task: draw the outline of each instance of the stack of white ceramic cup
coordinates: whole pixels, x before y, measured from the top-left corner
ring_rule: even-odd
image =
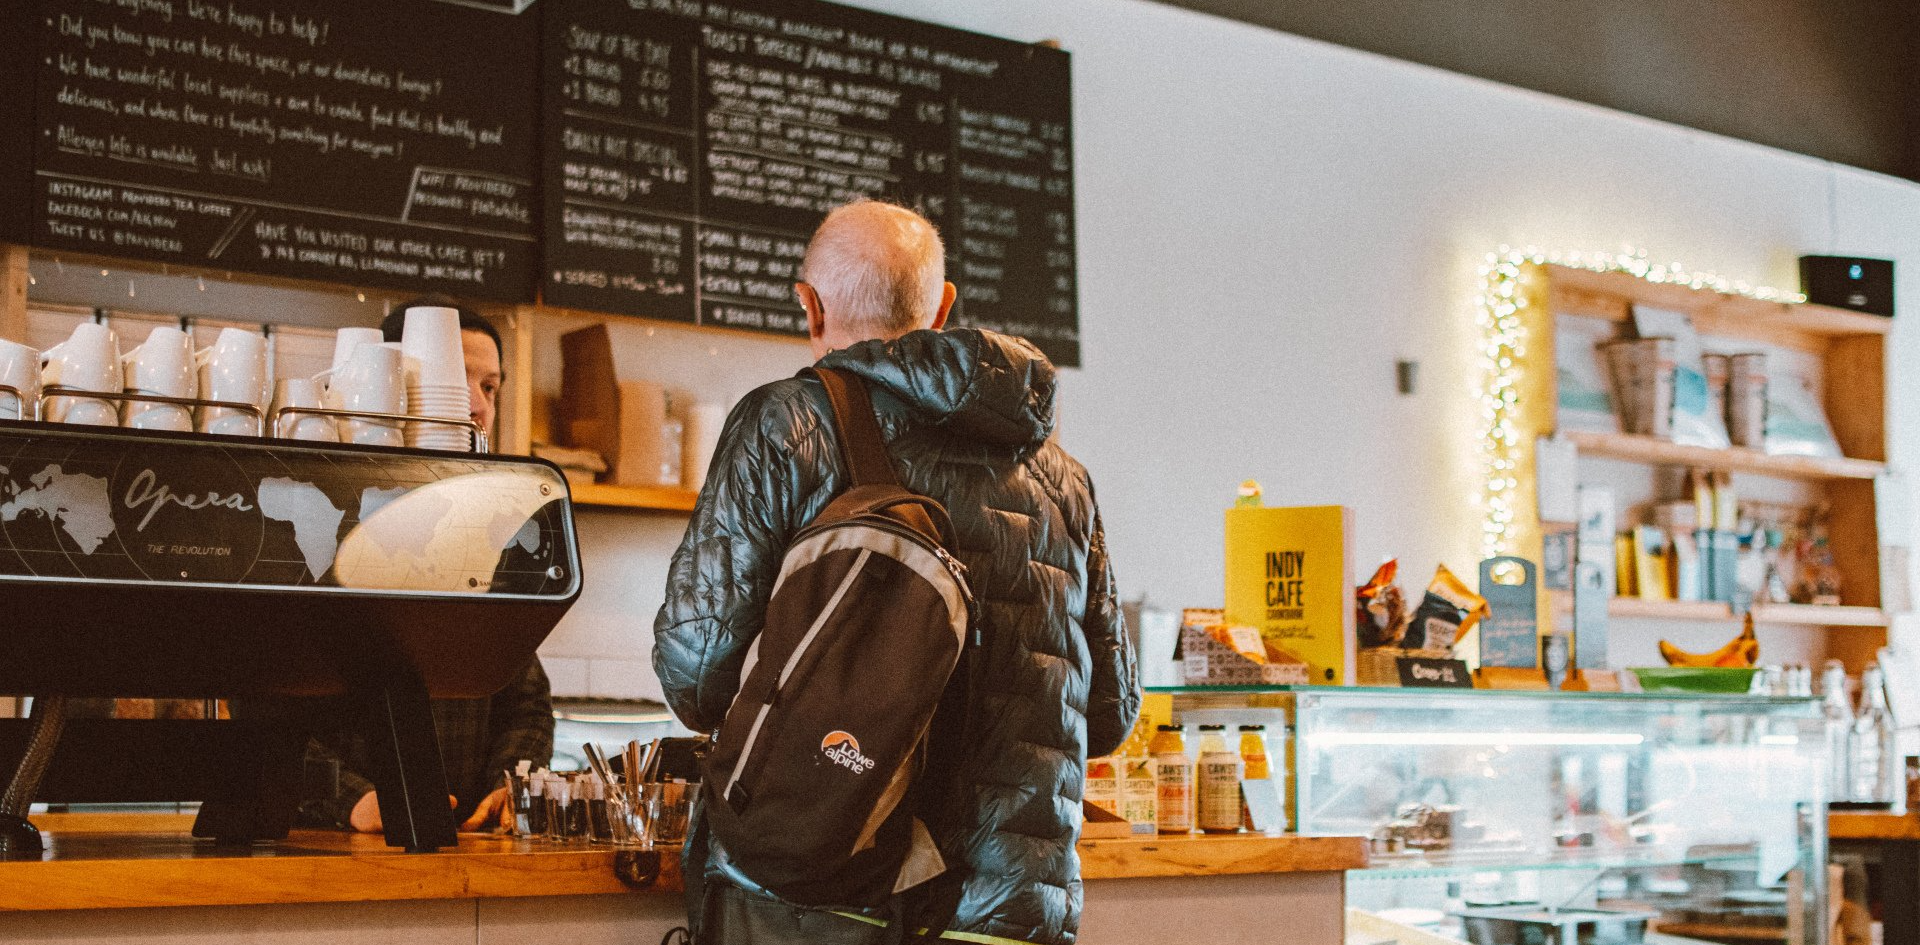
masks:
[[[35,405],[38,399],[41,383],[40,353],[28,346],[0,339],[0,385],[18,393],[0,392],[0,420],[31,420],[35,418]]]
[[[328,408],[361,413],[402,414],[407,409],[404,375],[404,357],[398,344],[383,343],[380,330],[372,328],[346,328],[338,331],[332,366],[325,376],[327,380],[323,403]],[[354,418],[337,420],[336,431],[337,441],[361,445],[399,447],[406,444],[398,421]]]
[[[320,408],[322,404],[319,382],[311,378],[288,378],[277,381],[275,396],[268,415],[274,418],[272,435],[279,438],[324,442],[337,442],[339,438],[337,426],[332,418],[313,414],[291,413],[282,416],[281,411],[290,408]]]
[[[175,398],[194,398],[197,390],[197,374],[190,336],[178,327],[162,325],[153,329],[145,341],[122,358],[123,380],[127,393],[154,395]],[[184,405],[129,401],[122,404],[122,424],[130,428],[190,433],[194,428],[191,408]]]
[[[59,387],[71,390],[118,393],[122,390],[122,374],[117,336],[104,324],[87,322],[79,325],[68,339],[39,355],[43,388]],[[60,395],[49,401],[44,419],[59,423],[104,426],[119,426],[119,411],[115,404],[108,400]]]
[[[220,331],[211,347],[201,350],[196,357],[199,368],[199,395],[202,400],[250,404],[263,410],[267,403],[266,340],[262,333],[239,328],[225,328]],[[254,436],[260,435],[260,415],[238,408],[202,406],[197,429],[208,434]]]
[[[418,416],[458,420],[470,419],[471,406],[457,309],[441,307],[419,306],[406,310],[401,345],[404,356],[408,413]],[[406,445],[411,448],[469,452],[472,447],[471,430],[453,424],[412,422],[407,424]]]

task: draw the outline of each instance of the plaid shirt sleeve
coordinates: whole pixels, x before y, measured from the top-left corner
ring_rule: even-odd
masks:
[[[338,748],[326,740],[315,738],[309,740],[305,756],[305,767],[310,773],[325,769],[335,774],[334,789],[330,796],[306,797],[300,807],[299,820],[304,824],[350,830],[349,817],[353,808],[362,796],[374,790],[372,782],[346,765]]]
[[[488,792],[504,784],[503,771],[511,769],[521,760],[528,760],[535,769],[550,765],[553,747],[554,727],[550,684],[537,656],[530,661],[520,679],[492,697],[488,713],[490,730],[486,750],[486,767],[481,771]]]
[[[519,679],[489,699],[457,699],[433,700],[432,715],[450,789],[459,796],[458,819],[465,819],[486,793],[504,784],[503,772],[525,758],[536,768],[550,764],[554,730],[549,681],[537,657],[531,660]],[[335,730],[310,741],[305,757],[309,771],[331,768],[338,773],[331,796],[307,797],[301,807],[301,822],[349,830],[353,805],[376,787],[357,766],[364,763],[369,753],[364,737],[355,733]]]

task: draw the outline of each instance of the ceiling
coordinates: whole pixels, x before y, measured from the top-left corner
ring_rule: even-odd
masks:
[[[1177,6],[1913,179],[1920,179],[1920,162],[1915,30],[1920,6],[1904,0],[1535,0],[1159,0]]]

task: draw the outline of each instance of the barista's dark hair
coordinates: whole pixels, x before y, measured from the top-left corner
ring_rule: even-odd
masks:
[[[380,327],[386,341],[397,342],[401,340],[404,327],[404,317],[407,309],[419,306],[454,308],[458,313],[459,324],[462,331],[478,331],[489,337],[493,342],[504,363],[504,350],[502,338],[495,326],[477,313],[463,306],[448,296],[436,294],[414,299],[395,307],[383,321]]]

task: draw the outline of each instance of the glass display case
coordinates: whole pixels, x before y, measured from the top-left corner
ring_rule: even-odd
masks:
[[[1823,945],[1826,935],[1825,859],[1825,732],[1813,700],[1757,697],[1303,687],[1250,689],[1170,688],[1182,724],[1261,722],[1288,726],[1290,823],[1301,833],[1365,835],[1372,839],[1372,865],[1349,875],[1348,904],[1482,945],[1534,945],[1556,937],[1460,919],[1500,909],[1548,914],[1557,909],[1602,910],[1647,917],[1651,933],[1724,942]],[[1615,939],[1603,924],[1598,941],[1637,941],[1637,931]]]

